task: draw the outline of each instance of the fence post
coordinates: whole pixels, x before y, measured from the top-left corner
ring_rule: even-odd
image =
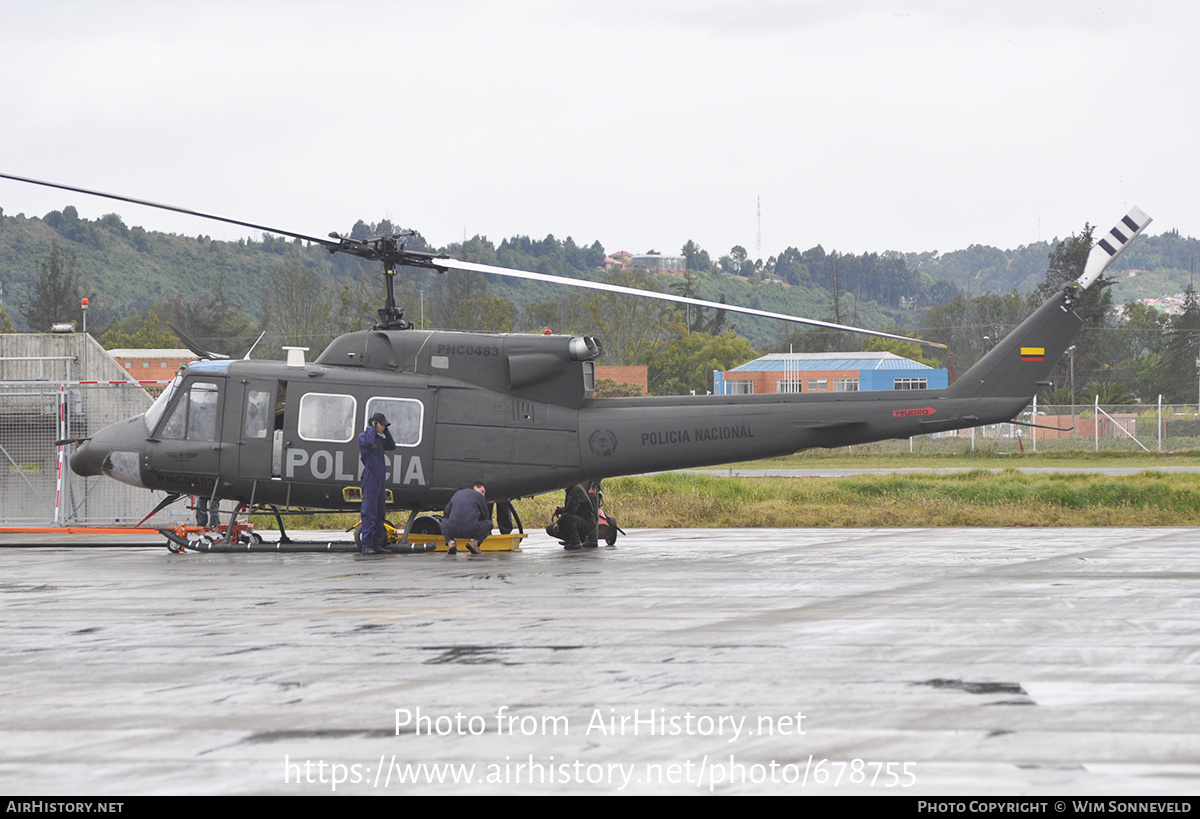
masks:
[[[1030,427],[1034,453],[1038,452],[1037,451],[1036,424],[1038,415],[1037,406],[1037,394],[1035,393],[1033,400],[1033,412],[1031,420],[1035,426]]]
[[[57,449],[55,461],[56,477],[54,510],[53,515],[53,523],[58,526],[62,521],[62,507],[64,483],[63,467],[66,449],[66,445],[59,445]],[[57,417],[56,427],[58,441],[67,438],[67,408],[65,386],[60,385],[58,398]]]

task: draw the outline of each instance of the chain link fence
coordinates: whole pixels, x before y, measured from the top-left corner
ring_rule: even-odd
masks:
[[[135,525],[160,501],[164,494],[125,485],[106,477],[81,478],[70,471],[68,462],[72,446],[56,447],[56,440],[83,438],[112,423],[144,412],[152,402],[148,393],[136,384],[88,384],[29,381],[0,382],[0,525],[60,526],[77,525]],[[157,514],[149,523],[169,526],[186,521],[189,512],[180,504]]]
[[[1012,423],[1004,423],[915,437],[907,440],[854,446],[855,452],[896,453],[906,451],[925,454],[1018,453],[1075,451],[1164,453],[1200,448],[1200,414],[1196,405],[1139,404],[1109,405],[1092,403],[1071,405],[1030,404]]]

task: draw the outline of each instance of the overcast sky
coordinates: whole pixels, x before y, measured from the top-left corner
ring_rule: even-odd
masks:
[[[1087,220],[1106,230],[1135,203],[1156,219],[1151,234],[1175,227],[1188,236],[1200,232],[1195,95],[1200,74],[1200,2],[1054,2],[669,0],[361,2],[87,2],[0,0],[0,170],[189,207],[316,236],[387,217],[440,245],[479,233],[496,241],[515,234],[569,236],[615,250],[675,252],[690,238],[717,257],[738,243],[757,256],[756,200],[761,199],[762,257],[817,244],[844,252],[950,250],[976,243],[1008,248],[1078,231]],[[129,225],[236,239],[234,228],[0,180],[0,205],[8,215],[38,215],[73,203],[89,218],[116,210]]]

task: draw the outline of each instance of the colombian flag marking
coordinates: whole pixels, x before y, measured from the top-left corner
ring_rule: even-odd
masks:
[[[1045,352],[1044,347],[1022,347],[1020,350],[1021,360],[1024,362],[1039,362],[1044,361]]]

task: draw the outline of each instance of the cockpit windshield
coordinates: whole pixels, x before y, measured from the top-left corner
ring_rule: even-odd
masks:
[[[148,434],[152,434],[182,380],[182,376],[177,374],[173,380],[154,401],[150,407],[143,416],[147,427]]]

